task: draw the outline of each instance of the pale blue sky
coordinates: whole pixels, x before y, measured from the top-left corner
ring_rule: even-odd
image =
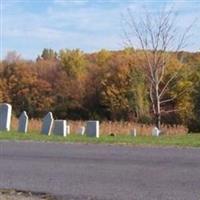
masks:
[[[1,0],[1,58],[5,56],[8,51],[14,50],[21,54],[23,58],[30,59],[35,59],[41,52],[43,48],[52,48],[57,51],[64,48],[70,48],[68,49],[79,48],[87,52],[93,52],[104,48],[112,50],[123,49],[122,27],[121,24],[122,20],[121,15],[126,13],[128,7],[130,8],[136,16],[140,16],[144,6],[149,10],[156,12],[163,6],[169,6],[173,5],[174,9],[179,12],[178,25],[183,28],[189,25],[196,17],[200,17],[200,1],[196,0],[167,0],[159,1],[153,0],[149,1],[129,0]],[[187,50],[194,51],[198,51],[200,48],[200,23],[197,22],[191,32],[193,39],[191,45],[187,47]]]

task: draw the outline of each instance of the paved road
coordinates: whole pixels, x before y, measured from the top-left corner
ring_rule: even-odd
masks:
[[[129,147],[121,146],[70,144],[23,142],[0,142],[0,188],[14,188],[24,190],[42,192],[49,192],[57,196],[61,199],[65,199],[88,200],[92,199],[99,200],[178,200],[200,200],[200,149],[162,148]]]

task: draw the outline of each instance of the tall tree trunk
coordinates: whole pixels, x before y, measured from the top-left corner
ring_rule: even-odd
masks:
[[[161,114],[159,113],[157,113],[156,118],[156,125],[159,130],[160,130],[161,124]]]
[[[184,48],[187,43],[188,34],[192,26],[190,25],[183,31],[178,30],[175,23],[177,17],[173,9],[169,10],[170,11],[164,9],[159,15],[153,15],[155,14],[146,10],[145,15],[140,18],[139,21],[136,21],[137,17],[132,14],[131,10],[128,10],[128,20],[124,20],[128,28],[125,32],[126,41],[135,52],[139,60],[144,62],[141,63],[144,69],[145,74],[149,83],[150,95],[155,121],[155,124],[159,130],[161,127],[161,105],[168,102],[172,102],[177,97],[164,98],[168,91],[170,91],[172,85],[174,80],[177,80],[180,70],[173,74],[169,78],[166,73],[167,69],[171,64],[174,55],[178,56],[179,51]],[[134,42],[135,43],[137,44],[138,41],[139,47],[133,46]],[[141,53],[144,56],[141,60]],[[129,34],[133,32],[133,37]],[[135,38],[138,40],[135,42]]]
[[[155,86],[156,92],[156,125],[159,130],[160,130],[161,124],[161,113],[160,104],[159,89],[159,84],[156,84],[156,88]]]

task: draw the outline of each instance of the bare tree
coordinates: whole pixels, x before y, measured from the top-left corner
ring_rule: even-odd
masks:
[[[9,51],[6,56],[4,61],[5,61],[10,64],[11,63],[19,61],[22,59],[20,54],[19,54],[15,51]]]
[[[174,82],[179,76],[179,71],[178,71],[171,75],[168,79],[164,78],[169,63],[173,56],[178,54],[187,44],[189,34],[188,34],[192,26],[188,26],[184,31],[180,31],[176,23],[177,16],[172,8],[168,11],[164,10],[159,13],[153,14],[144,9],[144,16],[138,19],[134,18],[131,10],[129,8],[128,15],[124,18],[125,26],[124,31],[126,46],[133,48],[136,54],[143,55],[142,63],[149,84],[149,92],[152,105],[152,109],[156,120],[156,125],[160,130],[161,122],[161,115],[162,111],[161,107],[166,103],[174,101],[178,95],[170,98],[166,98],[166,94],[169,90],[171,84],[174,84]]]

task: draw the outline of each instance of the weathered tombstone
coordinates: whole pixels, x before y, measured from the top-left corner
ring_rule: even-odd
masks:
[[[12,106],[10,104],[2,103],[4,104],[0,104],[0,131],[10,131],[11,120]]]
[[[66,127],[66,134],[69,135],[70,133],[70,126],[68,124]]]
[[[135,127],[134,130],[133,128],[130,132],[130,135],[136,137],[137,135],[137,131]]]
[[[100,138],[99,137],[99,121],[88,121],[87,123],[85,132],[87,136],[92,137]]]
[[[80,135],[84,135],[85,133],[85,128],[86,127],[82,126],[77,130],[77,133]]]
[[[152,136],[159,136],[160,132],[160,130],[156,127],[155,126],[152,130]]]
[[[54,120],[54,124],[53,133],[55,135],[63,136],[66,137],[67,135],[67,130],[66,132],[67,129],[66,120]]]
[[[20,116],[19,119],[18,132],[20,132],[27,133],[28,125],[28,117],[26,111],[23,111]]]
[[[47,135],[51,135],[52,127],[53,127],[53,123],[54,121],[53,116],[51,112],[49,112],[43,119],[42,130],[41,128],[41,133]]]

